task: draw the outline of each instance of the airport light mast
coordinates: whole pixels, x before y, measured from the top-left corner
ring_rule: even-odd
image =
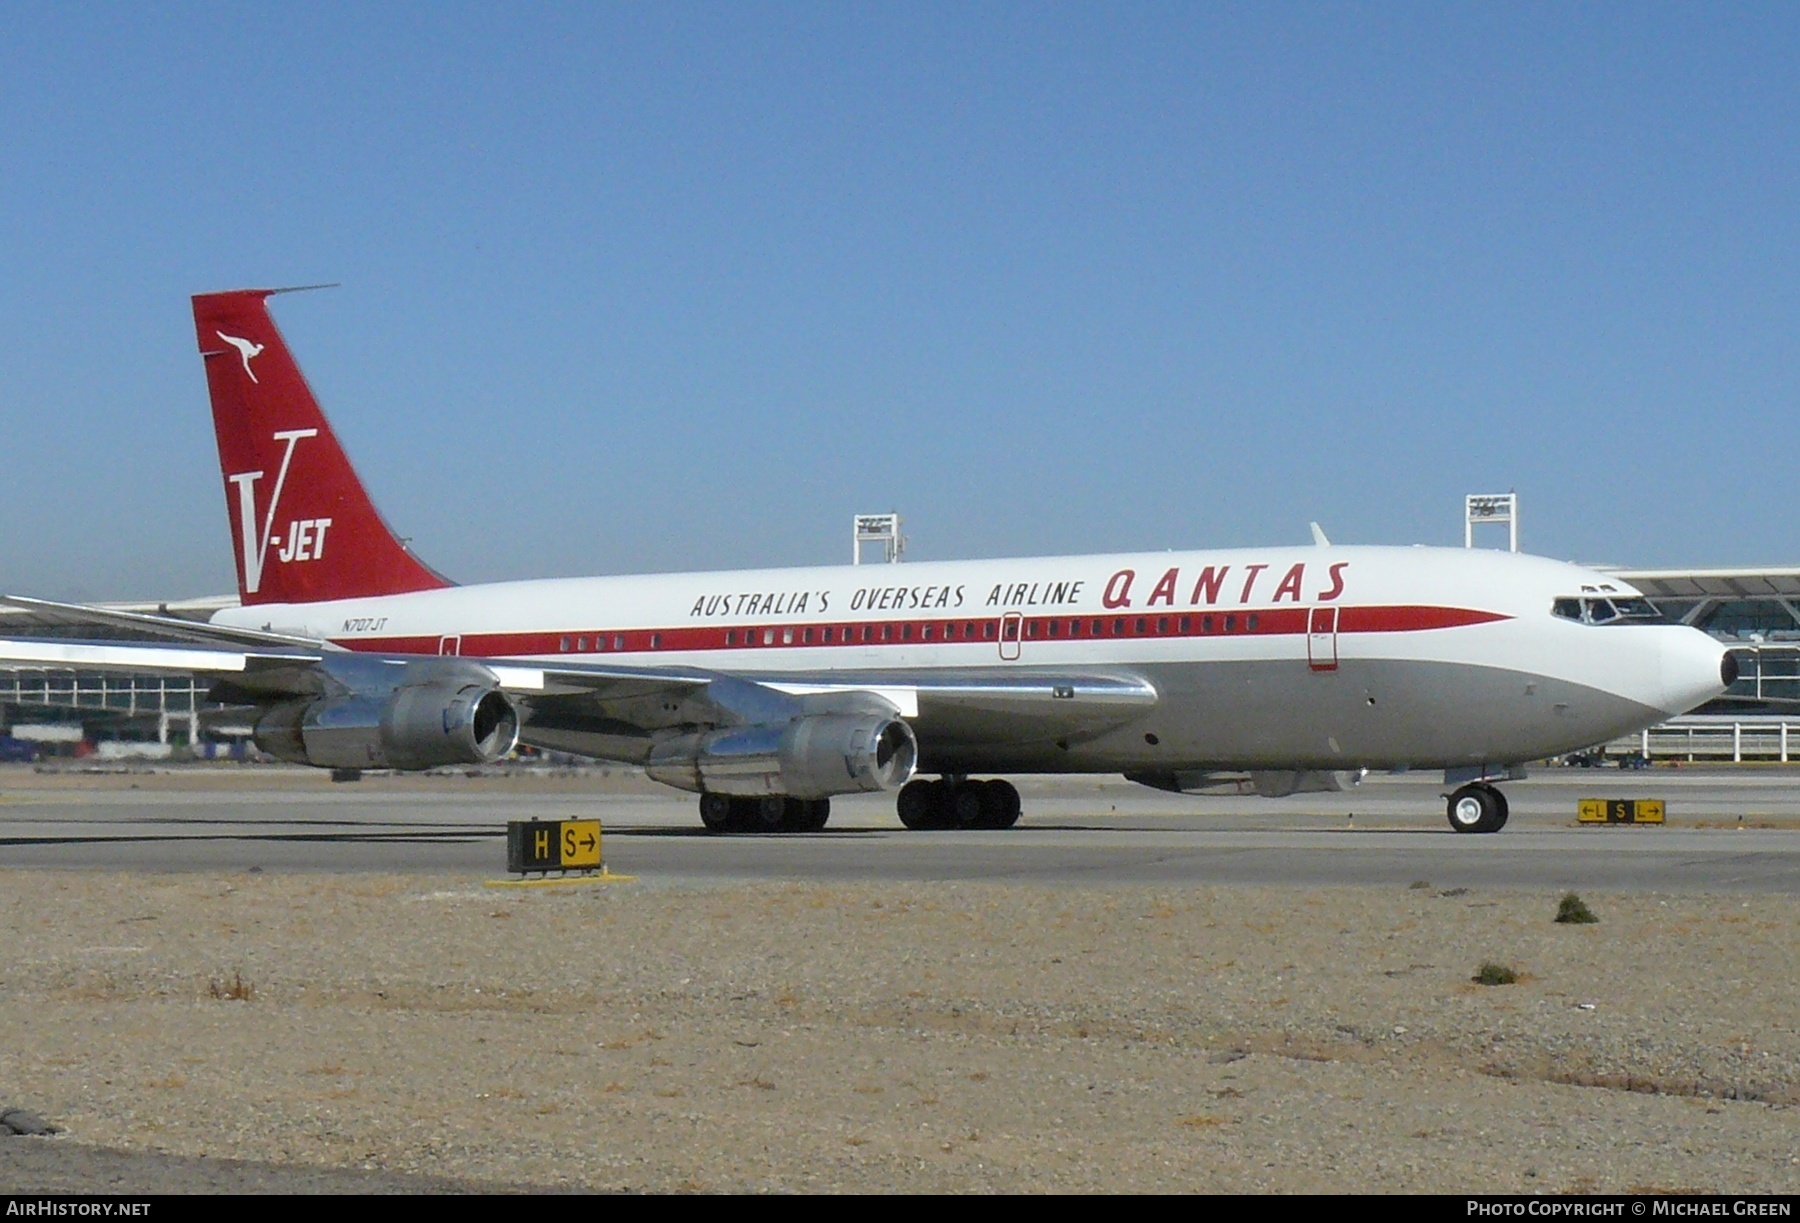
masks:
[[[853,529],[853,565],[861,565],[863,561],[863,545],[870,543],[882,544],[885,561],[891,564],[899,562],[906,542],[901,530],[901,519],[897,513],[871,515],[861,514],[854,516]]]
[[[1473,533],[1476,525],[1504,525],[1508,527],[1510,552],[1519,552],[1518,525],[1518,498],[1515,490],[1504,494],[1471,494],[1465,496],[1465,548],[1473,548]]]

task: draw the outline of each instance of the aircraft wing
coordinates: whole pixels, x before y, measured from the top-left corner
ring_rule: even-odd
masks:
[[[232,646],[297,647],[325,650],[340,650],[338,646],[315,638],[226,626],[178,617],[79,604],[69,604],[18,596],[0,596],[0,605],[27,614],[32,620],[55,624],[120,628],[186,641]]]
[[[1038,735],[1050,738],[1077,736],[1106,730],[1135,718],[1155,706],[1159,697],[1153,685],[1136,674],[1048,671],[968,669],[874,676],[854,686],[856,690],[873,692],[891,701],[902,716],[916,721],[925,737],[973,743]],[[765,680],[772,688],[798,695],[815,692],[850,691],[850,685],[821,682],[818,677],[793,677]]]
[[[215,680],[213,699],[230,704],[264,705],[337,691],[398,687],[403,669],[455,667],[490,679],[521,707],[529,741],[615,759],[634,759],[652,734],[672,728],[782,722],[805,714],[851,710],[900,716],[914,722],[921,737],[941,744],[1081,738],[1120,726],[1156,706],[1158,693],[1148,681],[1129,673],[970,669],[888,673],[845,682],[820,673],[727,674],[687,667],[649,667],[365,654],[276,634],[176,621],[191,640],[175,643],[0,638],[0,670],[85,670],[146,674],[190,674]],[[108,612],[106,623],[159,632],[172,630],[164,617]],[[12,605],[29,602],[41,615],[64,615],[72,622],[92,622],[94,609],[14,599]]]
[[[222,677],[244,675],[274,667],[290,668],[317,664],[320,654],[297,651],[280,653],[192,645],[48,639],[0,639],[0,670],[85,670],[155,674],[192,674]]]
[[[277,672],[295,675],[319,669],[334,670],[331,659],[400,664],[420,660],[407,656],[353,654],[329,643],[289,644],[304,640],[229,628],[212,633],[214,626],[192,625],[191,643],[59,639],[0,638],[0,670],[75,670],[143,674],[193,674],[250,689],[255,698],[315,694],[323,686],[317,678],[287,686],[268,682]],[[615,701],[678,693],[705,686],[715,677],[705,672],[688,673],[670,669],[569,665],[542,667],[472,659],[457,660],[490,671],[503,690],[523,698],[576,695]],[[229,640],[239,634],[246,638],[272,638],[271,649],[245,649]]]

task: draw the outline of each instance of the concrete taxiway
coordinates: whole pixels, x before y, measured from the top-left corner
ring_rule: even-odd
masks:
[[[504,823],[521,819],[600,818],[610,867],[655,882],[791,880],[988,880],[1084,884],[1281,883],[1313,886],[1406,884],[1417,879],[1448,886],[1800,892],[1800,770],[1548,770],[1509,787],[1513,817],[1504,832],[1489,836],[1455,835],[1444,822],[1439,778],[1375,776],[1350,792],[1285,798],[1167,796],[1114,778],[1028,778],[1021,784],[1027,816],[1005,832],[908,832],[897,824],[890,795],[839,798],[828,830],[812,835],[712,836],[700,830],[691,798],[618,774],[382,777],[339,786],[306,769],[194,769],[135,774],[38,773],[28,769],[0,770],[0,866],[168,870],[214,869],[504,871]],[[1576,823],[1576,801],[1590,797],[1659,797],[1668,802],[1669,822],[1663,827],[1592,827]]]

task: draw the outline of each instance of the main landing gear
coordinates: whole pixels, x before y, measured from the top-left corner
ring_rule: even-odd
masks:
[[[1004,829],[1015,825],[1021,813],[1021,802],[1017,789],[1004,780],[971,780],[960,778],[947,778],[940,780],[915,779],[902,788],[897,797],[899,819],[907,829]]]
[[[1497,787],[1484,782],[1464,785],[1447,796],[1447,817],[1452,828],[1459,833],[1497,833],[1506,824],[1508,817],[1508,806],[1506,797]]]
[[[699,806],[702,821],[709,832],[789,833],[819,831],[825,827],[830,811],[830,799],[805,800],[772,795],[743,797],[710,792],[700,795]]]

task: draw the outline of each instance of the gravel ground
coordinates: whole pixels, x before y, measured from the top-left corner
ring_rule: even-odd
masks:
[[[569,1189],[676,1191],[1800,1191],[1800,898],[1589,894],[1599,925],[1557,926],[1555,893],[1445,893],[1436,889],[1114,888],[931,884],[692,886],[640,882],[533,891],[487,889],[477,877],[0,871],[0,1106],[26,1107],[67,1128],[61,1137],[0,1139],[0,1191]],[[1514,968],[1518,982],[1489,988],[1470,981],[1488,959]]]

